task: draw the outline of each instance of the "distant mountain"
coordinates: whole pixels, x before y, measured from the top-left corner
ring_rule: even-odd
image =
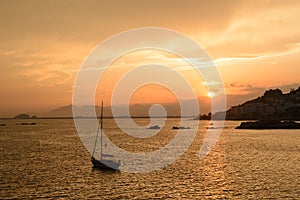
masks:
[[[295,90],[291,90],[289,93],[283,94],[281,90],[277,89],[265,91],[264,95],[255,99],[246,102],[240,105],[234,106],[229,109],[226,113],[226,119],[237,119],[242,120],[247,119],[245,120],[253,119],[257,120],[258,119],[269,119],[292,120],[300,120],[300,87]],[[218,113],[215,114],[218,115]]]
[[[73,117],[72,105],[68,105],[66,106],[60,107],[49,112],[45,113],[39,115],[39,117]],[[149,110],[152,105],[150,104],[134,104],[129,107],[129,111],[131,116],[134,117],[145,117],[149,116]],[[98,106],[86,105],[84,106],[74,106],[74,108],[77,112],[75,113],[80,113],[78,117],[90,117],[91,115],[91,110],[94,109],[96,110],[97,116],[100,116],[100,109],[102,109]],[[177,104],[165,104],[164,107],[169,116],[180,116],[180,110]],[[122,106],[116,106],[114,116],[123,117],[128,117],[127,111],[128,107],[120,105]],[[112,111],[111,107],[104,107],[104,116],[107,117],[112,117]],[[157,116],[161,116],[161,112],[159,110],[155,109],[154,109],[153,113],[151,113],[154,117]]]
[[[155,109],[150,109],[153,104],[134,104],[129,106],[130,117],[149,117],[149,110],[152,117],[159,117],[164,116],[161,109],[153,108]],[[73,117],[72,105],[66,105],[68,106],[63,106],[46,113],[39,114],[38,117]],[[181,111],[180,107],[178,103],[164,103],[160,105],[162,105],[165,110],[168,117],[181,116]],[[84,105],[86,106],[74,106],[74,109],[76,109],[80,115],[75,117],[89,117],[92,109],[96,109],[97,116],[100,116],[100,106]],[[182,106],[185,110],[185,116],[196,116],[199,111],[194,108],[189,100],[182,101]],[[115,110],[114,116],[121,117],[128,117],[127,106],[123,105],[119,105],[115,107],[114,112]],[[210,108],[210,103],[207,99],[207,97],[198,99],[199,104],[202,112],[209,112]],[[107,106],[104,109],[104,116],[108,117],[112,117],[112,111],[111,107]],[[204,102],[202,104],[199,102]]]
[[[69,105],[65,106],[58,108],[46,113],[41,114],[38,116],[47,117],[71,117],[72,115],[72,105]]]
[[[64,106],[63,106],[46,113],[41,114],[38,116],[43,117],[73,117],[72,104]],[[89,116],[89,110],[95,108],[98,114],[100,110],[100,107],[96,106],[74,106],[74,110],[75,109],[79,112],[80,112],[82,116],[80,117],[85,117]]]

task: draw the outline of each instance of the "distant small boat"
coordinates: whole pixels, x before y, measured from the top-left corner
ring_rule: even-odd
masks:
[[[178,126],[173,126],[173,130],[184,129],[190,129],[190,127]]]
[[[160,129],[160,126],[158,125],[153,125],[155,126],[151,126],[147,129]]]
[[[120,161],[118,162],[113,161],[115,160],[108,159],[106,158],[111,158],[115,156],[108,154],[103,154],[103,142],[102,138],[103,120],[103,101],[102,103],[101,112],[100,125],[98,130],[97,133],[95,142],[91,159],[93,166],[93,167],[98,169],[105,170],[119,171],[119,168],[121,164]],[[97,143],[98,135],[100,129],[100,150],[100,158],[99,160],[94,157],[94,155]]]
[[[34,122],[30,123],[24,122],[19,125],[36,125],[36,123]]]

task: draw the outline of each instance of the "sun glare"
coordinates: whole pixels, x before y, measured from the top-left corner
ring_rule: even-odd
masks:
[[[211,98],[215,96],[215,93],[213,92],[208,92],[207,96]]]

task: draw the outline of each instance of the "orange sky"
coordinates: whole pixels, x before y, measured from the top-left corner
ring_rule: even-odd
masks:
[[[122,31],[134,28],[151,26],[169,28],[180,32],[192,38],[200,44],[212,58],[222,77],[227,95],[235,102],[240,103],[249,97],[254,97],[262,94],[265,89],[278,87],[286,91],[293,87],[299,87],[300,61],[300,31],[299,27],[300,13],[300,1],[266,1],[262,0],[236,1],[167,0],[161,1],[118,0],[106,1],[28,1],[2,0],[0,4],[0,81],[0,117],[9,116],[23,112],[44,112],[72,102],[72,89],[76,74],[85,58],[94,47],[107,38]],[[207,95],[200,78],[198,82],[194,81],[198,86],[199,95]],[[188,73],[189,68],[181,66],[182,73]],[[142,95],[135,94],[138,102],[142,101]],[[140,60],[136,59],[134,64],[138,64]],[[175,65],[180,68],[180,62]]]

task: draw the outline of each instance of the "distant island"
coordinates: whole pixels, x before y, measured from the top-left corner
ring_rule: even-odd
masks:
[[[222,117],[226,111],[226,119],[229,120],[296,120],[300,120],[300,87],[297,89],[293,89],[288,93],[284,94],[280,89],[271,89],[266,91],[262,96],[252,100],[246,102],[240,105],[232,106],[229,110],[222,112],[218,112],[214,114],[208,113],[209,114],[199,115],[196,119],[200,119],[207,120],[212,118],[217,119]]]
[[[260,120],[256,121],[248,122],[243,122],[235,129],[300,129],[300,123],[297,123],[293,121],[289,121],[271,120]]]

